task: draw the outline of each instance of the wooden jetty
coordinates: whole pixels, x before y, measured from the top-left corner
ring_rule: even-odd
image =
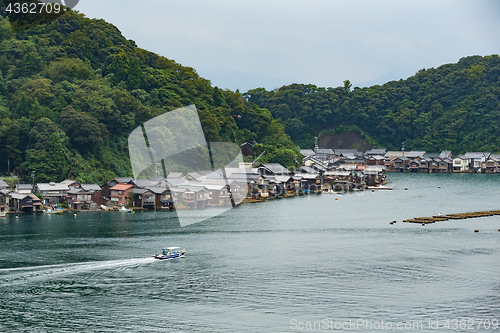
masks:
[[[484,211],[472,212],[452,214],[440,215],[429,217],[418,217],[416,218],[403,220],[403,222],[425,224],[438,222],[442,221],[446,221],[452,219],[461,219],[474,218],[490,216],[496,215],[500,215],[500,210],[492,210],[490,211]]]

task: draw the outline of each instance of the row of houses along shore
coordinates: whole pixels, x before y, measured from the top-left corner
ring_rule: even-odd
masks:
[[[335,191],[360,190],[385,184],[385,171],[412,172],[470,172],[495,173],[500,171],[500,155],[478,152],[468,153],[454,157],[450,151],[444,151],[438,154],[427,153],[423,151],[388,151],[384,149],[372,149],[363,153],[353,149],[322,149],[316,148],[312,150],[300,150],[304,160],[301,166],[292,171],[277,163],[264,163],[257,167],[249,162],[239,163],[239,168],[226,168],[224,173],[218,170],[191,172],[173,172],[163,179],[133,179],[129,177],[116,177],[102,185],[94,184],[85,184],[69,179],[59,183],[17,184],[12,188],[0,179],[0,212],[34,212],[43,210],[45,206],[60,205],[76,210],[96,210],[102,207],[115,207],[126,206],[138,209],[160,209],[199,208],[228,205],[240,202]]]

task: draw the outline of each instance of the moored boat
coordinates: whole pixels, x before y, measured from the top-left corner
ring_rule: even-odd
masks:
[[[121,206],[119,209],[120,212],[131,213],[136,213],[131,209],[126,208],[123,206]]]
[[[45,213],[50,214],[62,214],[63,212],[63,210],[61,209],[56,209],[48,208],[42,211]]]
[[[0,217],[5,217],[7,213],[6,211],[1,211],[0,213]]]
[[[380,185],[382,186],[367,186],[367,189],[376,190],[393,190],[393,187],[388,186],[384,185]]]
[[[156,254],[152,256],[153,258],[161,260],[177,259],[186,257],[185,256],[185,249],[183,249],[179,247],[170,247],[162,249],[162,254]]]

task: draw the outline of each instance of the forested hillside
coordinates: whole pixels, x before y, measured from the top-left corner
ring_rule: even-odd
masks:
[[[343,87],[323,88],[312,85],[294,84],[272,91],[259,88],[243,94],[213,87],[209,80],[200,77],[193,68],[182,66],[174,61],[139,48],[132,41],[125,38],[116,27],[101,20],[91,20],[80,14],[70,11],[56,19],[34,22],[20,28],[19,19],[14,33],[5,12],[4,4],[0,0],[0,175],[11,171],[27,178],[34,170],[37,182],[54,181],[71,178],[87,182],[99,182],[117,176],[131,176],[131,169],[128,157],[127,138],[132,130],[149,119],[179,107],[193,104],[197,107],[207,141],[258,142],[253,154],[267,153],[260,160],[293,166],[299,148],[312,148],[314,136],[332,131],[355,130],[374,143],[393,149],[399,149],[402,141],[408,149],[423,149],[429,151],[451,150],[455,153],[478,150],[500,152],[500,59],[499,55],[466,57],[455,63],[420,71],[408,79],[366,88],[353,87],[347,79]]]
[[[438,68],[424,69],[406,80],[394,81],[382,85],[365,88],[351,87],[350,81],[345,81],[343,87],[331,88],[322,88],[311,85],[294,84],[282,87],[275,91],[267,91],[262,88],[251,90],[245,94],[246,99],[264,108],[268,108],[274,117],[282,120],[286,127],[286,131],[297,144],[309,148],[313,145],[313,137],[324,129],[350,128],[356,126],[382,145],[392,149],[399,149],[404,141],[407,148],[431,151],[451,150],[455,153],[470,151],[481,151],[500,152],[500,58],[497,54],[485,57],[475,56],[463,58],[457,63],[444,65]]]
[[[213,87],[209,81],[198,76],[194,69],[180,65],[174,61],[139,48],[132,41],[125,38],[116,27],[101,20],[92,20],[74,12],[69,12],[54,20],[14,34],[0,0],[0,174],[15,172],[26,178],[34,169],[37,182],[54,181],[70,178],[88,182],[99,182],[117,176],[130,176],[131,171],[126,140],[131,130],[153,117],[176,108],[192,104],[196,105],[208,141],[226,141],[238,143],[258,141],[255,152],[267,151],[262,160],[278,162],[288,166],[292,165],[298,150],[284,131],[283,125],[272,117],[269,111],[247,101],[238,93]]]

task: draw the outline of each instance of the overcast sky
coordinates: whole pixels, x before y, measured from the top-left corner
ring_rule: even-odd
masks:
[[[456,62],[463,56],[500,54],[500,1],[495,0],[247,0],[81,0],[74,9],[91,18],[101,18],[117,26],[126,38],[134,40],[139,47],[159,54],[186,66],[193,67],[203,77],[210,80],[214,86],[243,92],[261,86],[269,90],[293,83],[309,83],[325,87],[339,87],[347,78],[355,86],[368,86],[409,77],[419,70]]]

